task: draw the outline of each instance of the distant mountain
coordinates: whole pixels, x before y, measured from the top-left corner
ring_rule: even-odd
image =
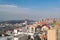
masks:
[[[29,20],[25,19],[25,20],[12,20],[4,21],[0,22],[0,24],[3,23],[15,24],[18,23],[24,23],[26,20],[28,23],[31,22],[36,22],[33,20]]]

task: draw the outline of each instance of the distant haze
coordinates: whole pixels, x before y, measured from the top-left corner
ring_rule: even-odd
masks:
[[[29,19],[38,20],[42,18],[47,18],[51,17],[56,18],[60,17],[60,4],[59,6],[60,2],[60,1],[56,0],[25,0],[27,1],[23,0],[8,0],[10,1],[6,0],[0,0],[0,18],[1,22],[3,20],[16,20],[25,19]]]

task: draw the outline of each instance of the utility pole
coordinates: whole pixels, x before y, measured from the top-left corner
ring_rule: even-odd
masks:
[[[58,29],[55,31],[57,31],[56,34],[57,32],[56,36],[57,34],[56,38],[57,36],[56,40],[58,40]]]

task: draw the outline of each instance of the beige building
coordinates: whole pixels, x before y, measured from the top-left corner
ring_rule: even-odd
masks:
[[[52,30],[48,30],[47,37],[48,40],[56,40],[56,29],[50,29]]]
[[[48,40],[60,40],[60,27],[55,28],[50,30],[48,30],[47,37]]]

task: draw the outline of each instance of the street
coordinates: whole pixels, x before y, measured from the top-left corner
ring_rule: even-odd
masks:
[[[27,35],[22,34],[21,36],[21,34],[16,36],[15,35],[14,40],[27,40],[28,36],[27,38]]]

